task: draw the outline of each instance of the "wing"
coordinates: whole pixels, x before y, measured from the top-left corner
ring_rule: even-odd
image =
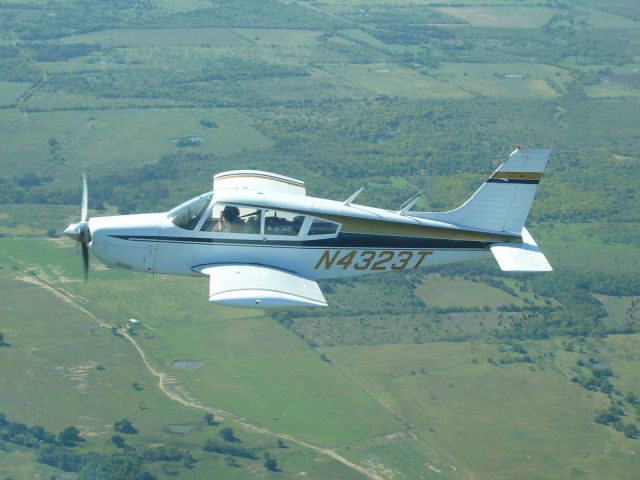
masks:
[[[301,306],[327,306],[325,298],[316,282],[285,271],[264,266],[246,265],[230,265],[229,264],[205,266],[198,271],[210,277],[210,284],[209,301],[219,304],[231,306],[251,308],[275,308]]]

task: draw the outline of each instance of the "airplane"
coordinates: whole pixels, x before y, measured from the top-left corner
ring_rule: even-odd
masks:
[[[502,271],[543,272],[553,269],[525,226],[537,188],[550,155],[549,149],[526,149],[519,145],[510,155],[462,206],[447,212],[421,212],[412,210],[419,198],[416,194],[395,211],[361,205],[354,203],[364,186],[346,200],[338,201],[307,196],[304,182],[288,177],[258,170],[241,170],[219,173],[213,177],[213,190],[185,202],[167,212],[87,218],[87,183],[84,174],[80,222],[68,226],[64,233],[82,245],[85,282],[88,274],[89,248],[106,266],[149,273],[209,277],[209,301],[217,304],[251,308],[276,308],[300,306],[328,306],[316,280],[376,273],[413,270],[452,262],[473,260],[493,255]]]

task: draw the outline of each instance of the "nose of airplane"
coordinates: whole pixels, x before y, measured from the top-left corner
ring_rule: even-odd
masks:
[[[87,221],[70,224],[64,231],[65,234],[72,239],[81,243],[87,243],[91,241],[91,232],[89,228],[89,223]]]

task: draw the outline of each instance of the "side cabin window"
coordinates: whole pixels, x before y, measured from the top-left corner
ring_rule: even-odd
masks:
[[[277,235],[296,236],[299,234],[306,216],[295,213],[277,210],[265,210],[265,222],[264,235]]]
[[[292,240],[295,238],[318,237],[330,238],[336,236],[340,228],[340,224],[327,220],[299,214],[294,212],[272,209],[266,209],[226,204],[216,204],[208,210],[207,217],[201,220],[202,225],[199,229],[203,232],[258,235],[286,237]],[[197,218],[201,218],[201,213]]]
[[[219,232],[249,234],[260,234],[261,228],[262,209],[238,206],[216,204],[213,208],[209,217],[202,226],[201,231]]]
[[[311,225],[308,232],[308,236],[327,235],[334,235],[337,231],[339,227],[339,224],[327,220],[316,218]]]
[[[167,215],[175,226],[188,230],[193,230],[206,210],[213,196],[213,191],[194,198],[183,203],[169,211]]]

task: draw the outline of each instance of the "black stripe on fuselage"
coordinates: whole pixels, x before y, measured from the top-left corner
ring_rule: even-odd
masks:
[[[486,183],[492,183],[515,184],[539,184],[541,180],[529,179],[521,179],[513,178],[509,179],[505,178],[491,178],[486,181]]]
[[[136,242],[142,241],[168,243],[245,245],[323,248],[351,248],[355,249],[370,248],[374,249],[389,248],[457,249],[476,250],[488,248],[489,244],[484,242],[476,241],[394,236],[347,233],[341,233],[337,237],[328,239],[288,240],[227,238],[166,236],[136,235],[110,235],[111,237]]]

